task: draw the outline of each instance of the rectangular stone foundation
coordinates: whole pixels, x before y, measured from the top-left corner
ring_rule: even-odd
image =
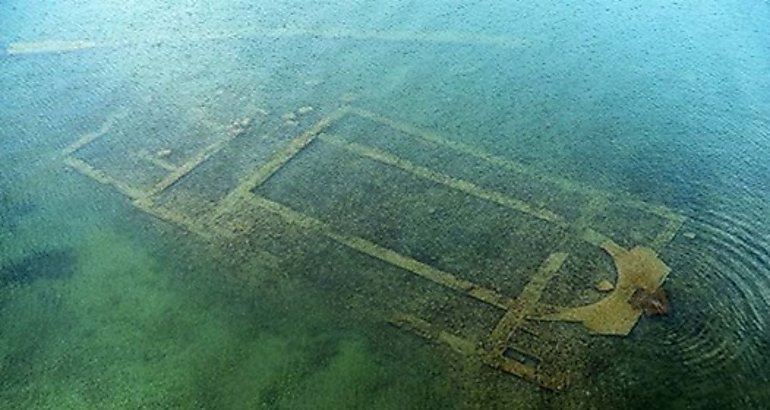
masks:
[[[184,150],[173,162],[154,146],[143,147],[140,138],[124,145],[119,138],[104,140],[112,133],[131,135],[131,125],[124,112],[108,118],[100,129],[82,136],[63,151],[64,163],[92,180],[112,187],[131,200],[138,209],[214,242],[230,241],[254,233],[260,215],[270,214],[303,231],[317,235],[449,290],[457,298],[470,298],[500,312],[499,322],[485,333],[461,336],[454,330],[433,323],[444,317],[420,317],[413,312],[394,310],[390,315],[390,322],[460,354],[548,389],[558,390],[568,386],[575,369],[560,370],[571,363],[570,335],[560,335],[557,327],[527,320],[550,290],[555,277],[570,277],[583,259],[603,256],[586,248],[596,249],[610,239],[628,243],[644,237],[643,245],[659,251],[670,242],[686,219],[667,208],[540,173],[531,167],[483,151],[433,132],[360,108],[345,106],[325,111],[288,138],[291,127],[236,127],[220,123],[201,124],[196,130],[209,133],[205,144]],[[219,183],[215,173],[199,172],[209,163],[228,164],[220,158],[227,149],[237,149],[263,133],[272,153],[233,172],[226,193],[213,197],[202,191]],[[366,189],[376,189],[381,202],[370,206],[377,211],[368,216],[366,208],[345,205],[367,199],[333,195],[348,189],[354,194]],[[105,162],[94,147],[102,139],[102,150],[127,150],[118,154],[137,159],[128,179],[123,171],[128,165]],[[462,167],[441,169],[431,160],[440,154],[479,170],[478,177],[464,172]],[[522,183],[519,198],[515,186],[500,189],[492,175],[498,172]],[[309,171],[331,155],[341,159],[332,166],[322,166],[315,175]],[[476,257],[466,249],[495,250],[487,257]],[[183,140],[172,135],[166,138],[168,152],[177,152],[173,142]],[[419,294],[409,295],[417,306],[426,303]],[[256,123],[265,113],[256,112],[249,120]],[[395,230],[394,224],[407,220],[414,222]],[[559,289],[563,295],[585,289]],[[439,314],[460,317],[459,312],[444,311]],[[279,255],[265,254],[270,260],[281,260]],[[265,125],[280,120],[261,119]],[[367,179],[365,171],[375,172]]]

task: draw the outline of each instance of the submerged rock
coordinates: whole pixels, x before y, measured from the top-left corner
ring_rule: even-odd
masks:
[[[628,302],[635,308],[642,310],[644,314],[649,316],[656,315],[665,315],[669,313],[670,309],[670,305],[664,290],[660,287],[651,292],[645,290],[640,288],[634,292]]]
[[[163,159],[168,158],[172,153],[171,149],[165,148],[167,149],[161,149],[156,152],[156,157]]]
[[[595,284],[595,289],[600,292],[608,292],[612,291],[615,287],[610,281],[606,279],[601,280]]]

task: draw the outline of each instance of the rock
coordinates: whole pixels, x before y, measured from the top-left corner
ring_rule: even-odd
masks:
[[[352,92],[348,92],[343,94],[340,98],[340,102],[344,105],[350,104],[351,103],[359,99],[361,97],[356,93]]]
[[[298,114],[303,115],[311,112],[315,109],[311,106],[302,106],[304,107],[300,107],[297,111]]]
[[[664,290],[662,288],[658,288],[651,292],[641,288],[636,289],[636,290],[628,301],[634,308],[641,309],[645,315],[649,316],[656,315],[665,315],[669,313],[670,309],[670,305]]]
[[[237,135],[241,134],[246,131],[251,124],[251,118],[246,117],[234,120],[228,127],[228,131],[233,134]]]
[[[595,284],[595,289],[600,292],[608,292],[612,291],[615,287],[610,281],[606,279],[601,280]]]

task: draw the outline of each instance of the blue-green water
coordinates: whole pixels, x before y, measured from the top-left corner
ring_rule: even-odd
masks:
[[[5,2],[0,5],[0,408],[308,408],[618,408],[725,409],[766,408],[770,402],[770,332],[770,30],[768,2],[512,2],[505,4],[454,2],[221,2],[215,5],[177,2]],[[592,336],[575,323],[556,327],[554,367],[571,374],[569,387],[551,392],[387,323],[394,310],[412,310],[480,345],[501,314],[380,259],[311,224],[254,213],[224,212],[216,226],[246,230],[243,236],[203,235],[168,218],[150,216],[116,188],[65,165],[71,155],[134,187],[149,189],[166,173],[156,163],[166,161],[174,168],[232,131],[233,122],[250,117],[250,127],[157,197],[157,203],[195,218],[205,218],[247,175],[340,106],[376,113],[375,120],[359,114],[332,120],[325,138],[311,144],[252,192],[344,232],[513,297],[548,253],[563,250],[574,256],[543,293],[547,303],[594,299],[591,278],[613,274],[608,256],[569,237],[567,229],[479,199],[475,193],[490,189],[577,220],[602,191],[619,200],[583,218],[625,247],[650,243],[661,222],[649,214],[627,210],[632,197],[687,218],[674,236],[657,250],[672,270],[664,285],[672,306],[668,316],[643,317],[627,337]],[[402,158],[396,166],[349,153],[352,141]],[[65,150],[79,138],[102,129],[107,131],[72,155]],[[414,138],[407,127],[440,137],[452,147]],[[486,153],[501,161],[484,162],[472,154]],[[503,164],[520,164],[524,173],[504,169]],[[470,180],[478,189],[451,183]]]

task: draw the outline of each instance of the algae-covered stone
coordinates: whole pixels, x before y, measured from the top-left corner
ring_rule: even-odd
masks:
[[[606,279],[601,280],[595,284],[595,289],[600,292],[608,292],[612,291],[615,287],[610,281]]]

